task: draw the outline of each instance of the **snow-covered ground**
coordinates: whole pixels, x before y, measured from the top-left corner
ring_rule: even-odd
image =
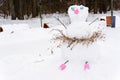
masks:
[[[80,51],[74,50],[75,54],[70,54],[70,56],[68,51],[67,50],[63,50],[60,48],[55,48],[56,44],[52,42],[52,38],[54,33],[57,33],[53,31],[50,30],[55,29],[60,29],[65,30],[64,27],[53,17],[59,17],[63,23],[65,23],[67,27],[70,22],[68,15],[64,14],[59,14],[43,15],[43,22],[48,24],[51,28],[45,29],[40,27],[40,19],[38,18],[34,18],[34,19],[19,21],[21,20],[12,21],[9,19],[0,19],[0,26],[2,26],[4,31],[0,33],[0,80],[120,80],[120,75],[119,77],[120,71],[120,66],[119,62],[120,58],[120,48],[119,50],[120,44],[120,34],[119,36],[120,30],[120,18],[119,20],[120,14],[119,16],[120,11],[115,11],[114,14],[119,17],[117,17],[116,23],[116,27],[114,28],[106,27],[105,21],[100,21],[98,20],[91,25],[95,26],[93,25],[98,25],[102,27],[105,35],[105,37],[104,41],[99,41],[92,45],[88,47],[88,48],[84,46],[76,47]],[[110,15],[110,11],[106,14],[89,14],[87,21],[92,21],[97,18],[101,18],[99,17],[105,18],[105,16]],[[66,69],[62,70],[60,70],[59,66],[64,63],[67,59],[70,59],[68,63],[66,65]],[[88,70],[84,70],[84,65],[87,60],[91,68]],[[69,54],[67,56],[71,57],[73,58],[66,58],[65,52],[66,54]],[[80,53],[80,57],[76,57],[78,53],[79,51]],[[81,53],[83,52],[84,54]]]

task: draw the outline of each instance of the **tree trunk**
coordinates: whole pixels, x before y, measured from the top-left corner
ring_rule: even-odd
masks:
[[[96,14],[98,10],[98,0],[95,0],[94,5],[93,3],[94,7],[94,13]]]
[[[9,0],[9,9],[12,21],[13,20],[15,20],[16,19],[14,6],[14,0]]]
[[[37,4],[37,0],[32,0],[32,17],[34,17],[38,16]]]
[[[19,12],[18,19],[23,20],[24,19],[23,10],[23,1],[25,0],[20,1],[22,0],[19,0],[19,9],[18,14]]]

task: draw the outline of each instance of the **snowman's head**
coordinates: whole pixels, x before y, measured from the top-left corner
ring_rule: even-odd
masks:
[[[88,16],[88,7],[86,7],[82,5],[78,6],[79,5],[73,5],[69,7],[68,10],[68,14],[71,20],[71,22],[77,22],[75,21],[80,22],[85,22]]]

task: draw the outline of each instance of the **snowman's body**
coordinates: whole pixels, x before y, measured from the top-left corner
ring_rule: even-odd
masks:
[[[89,12],[88,14],[88,7],[86,7],[82,5],[78,6],[79,5],[73,5],[69,7],[68,10],[68,14],[70,18],[71,22],[70,26],[69,24],[67,31],[66,29],[66,35],[70,37],[77,37],[75,38],[88,37],[86,36],[91,35],[95,30],[96,32],[98,27],[89,25],[90,22],[86,22],[86,20],[88,16]]]
[[[88,22],[86,22],[86,20],[88,16],[88,7],[86,7],[82,5],[78,6],[79,5],[73,5],[69,7],[68,10],[68,14],[71,20],[71,24],[67,27],[65,35],[71,38],[77,37],[75,38],[78,38],[87,37],[91,35],[93,35],[91,34],[95,31],[97,31],[97,27],[95,28],[94,26],[90,26]],[[70,48],[67,48],[68,43],[67,45],[67,43],[63,43],[63,45],[61,49],[62,49],[62,55],[63,53],[62,57],[65,59],[70,60],[76,62],[82,60],[89,60],[91,59],[95,61],[95,60],[99,58],[98,54],[99,52],[99,48],[97,47],[100,47],[96,44],[90,45],[89,47],[81,45],[82,44],[72,44],[74,45],[71,45],[75,47],[71,50]],[[91,52],[93,53],[88,53]],[[97,53],[96,51],[97,49]]]

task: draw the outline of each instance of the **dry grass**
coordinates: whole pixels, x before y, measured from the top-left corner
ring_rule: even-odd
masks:
[[[59,31],[61,35],[57,36],[54,37],[56,38],[52,39],[56,41],[57,40],[58,42],[58,40],[62,42],[65,42],[69,45],[66,47],[70,47],[70,46],[75,43],[78,44],[87,45],[87,46],[97,41],[98,40],[104,39],[105,38],[104,35],[101,30],[96,32],[93,32],[91,36],[84,37],[84,36],[80,38],[76,38],[76,37],[71,38],[65,35],[62,31],[63,30],[58,30],[57,28],[58,33]]]

